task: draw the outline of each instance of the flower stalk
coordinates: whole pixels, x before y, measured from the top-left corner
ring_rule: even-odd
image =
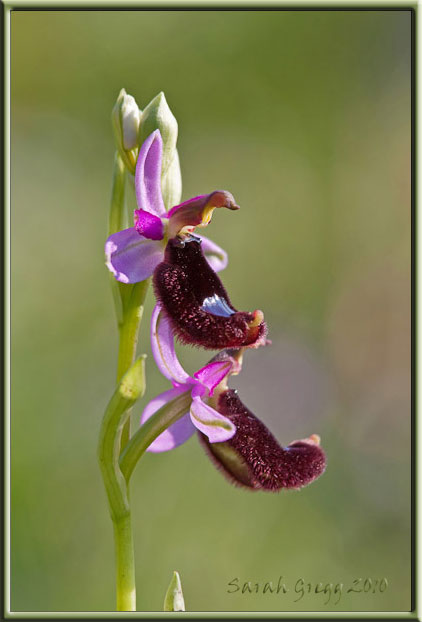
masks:
[[[117,383],[130,367],[135,359],[138,339],[139,329],[143,314],[145,299],[148,289],[150,278],[142,282],[132,285],[119,284],[121,289],[129,289],[128,295],[123,302],[123,321],[119,328],[119,343],[117,373]],[[129,440],[130,436],[130,412],[124,427],[121,438],[121,448],[123,448]]]
[[[144,356],[135,362],[139,328],[143,313],[144,303],[150,280],[130,285],[119,283],[111,276],[111,284],[119,332],[117,375],[118,386],[105,412],[101,428],[98,453],[100,466],[106,490],[114,531],[116,570],[116,607],[118,611],[136,611],[136,591],[134,553],[128,485],[119,468],[119,459],[121,448],[129,441],[131,407],[145,393],[145,381]],[[109,219],[109,235],[118,231],[126,226],[125,198],[126,166],[119,151],[115,152]]]
[[[135,567],[133,537],[131,518],[131,512],[113,522],[115,545],[116,575],[116,607],[117,611],[136,611],[136,596]]]
[[[130,412],[130,408],[145,393],[145,383],[144,356],[136,360],[121,380],[106,409],[101,428],[98,449],[98,457],[109,504],[109,508],[114,528],[116,559],[116,577],[117,611],[136,611],[135,571],[130,507],[128,493],[128,486],[119,466],[120,447],[122,433]]]

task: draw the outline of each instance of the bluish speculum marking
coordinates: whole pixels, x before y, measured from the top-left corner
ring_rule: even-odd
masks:
[[[229,317],[235,313],[229,306],[227,302],[222,298],[216,294],[212,296],[208,297],[203,300],[201,307],[203,310],[216,316],[225,317]]]

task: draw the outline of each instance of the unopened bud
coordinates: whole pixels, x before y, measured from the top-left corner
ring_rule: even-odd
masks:
[[[169,168],[166,173],[162,177],[161,184],[163,200],[167,211],[173,206],[180,204],[182,193],[182,182],[180,165],[178,153],[176,148],[174,156]]]
[[[141,145],[152,132],[159,128],[163,143],[162,166],[162,179],[163,179],[173,161],[175,155],[178,130],[178,124],[168,105],[163,92],[161,92],[147,105],[143,112],[140,125],[139,136],[139,145]]]
[[[146,355],[141,355],[132,365],[120,381],[118,389],[122,397],[128,400],[135,401],[144,395],[146,386],[145,377],[145,359]]]
[[[112,121],[118,150],[130,172],[134,172],[137,154],[136,150],[138,146],[138,137],[140,121],[142,114],[134,98],[126,93],[125,89],[121,89],[112,113]]]
[[[132,96],[128,95],[124,98],[121,113],[122,118],[123,140],[123,146],[125,150],[131,150],[137,146],[138,134],[141,114],[135,100]]]
[[[163,611],[185,611],[185,606],[181,583],[179,573],[174,570],[173,575],[165,596]]]

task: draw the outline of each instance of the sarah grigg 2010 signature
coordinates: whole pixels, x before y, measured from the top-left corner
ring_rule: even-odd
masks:
[[[299,578],[291,583],[284,579],[283,576],[279,576],[277,581],[241,581],[237,576],[227,583],[227,593],[247,595],[245,594],[284,595],[289,594],[295,596],[294,602],[298,602],[306,595],[321,595],[324,597],[323,604],[327,604],[332,600],[332,604],[338,604],[345,593],[350,594],[377,594],[384,593],[388,587],[388,581],[386,577],[378,578],[356,578],[347,583],[343,582],[314,582]]]

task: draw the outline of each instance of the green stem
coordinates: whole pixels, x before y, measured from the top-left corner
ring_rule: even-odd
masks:
[[[121,472],[128,484],[133,470],[147,448],[162,432],[188,412],[192,401],[191,392],[192,391],[188,390],[176,398],[162,407],[142,425],[132,437],[121,453],[119,462]]]
[[[113,523],[114,528],[116,566],[116,590],[117,598],[116,607],[117,611],[136,611],[136,592],[134,551],[131,521],[131,514],[129,513]]]
[[[124,285],[121,287],[131,287],[130,296],[125,305],[123,322],[119,330],[119,344],[117,374],[117,381],[119,382],[123,375],[124,375],[135,359],[139,328],[143,313],[145,299],[150,281],[150,279],[131,285]]]
[[[145,392],[144,356],[135,362],[122,379],[114,393],[108,405],[104,415],[100,431],[98,450],[98,456],[108,498],[113,522],[127,514],[130,508],[127,497],[127,486],[119,467],[120,439],[123,427],[128,417],[128,411]]]
[[[118,610],[136,611],[135,594],[135,572],[128,487],[119,467],[120,446],[122,431],[129,414],[129,410],[137,400],[145,393],[144,356],[135,362],[121,380],[105,412],[100,432],[98,451],[99,462],[107,494],[111,516],[114,526],[117,572],[117,604]]]
[[[131,287],[130,297],[124,303],[124,310],[123,321],[119,328],[119,345],[117,371],[117,383],[130,367],[135,359],[140,323],[142,319],[144,307],[144,303],[150,281],[150,278],[145,281],[131,285],[120,284],[121,289]],[[129,440],[130,436],[130,411],[128,418],[123,430],[121,438],[121,449],[125,446]]]

